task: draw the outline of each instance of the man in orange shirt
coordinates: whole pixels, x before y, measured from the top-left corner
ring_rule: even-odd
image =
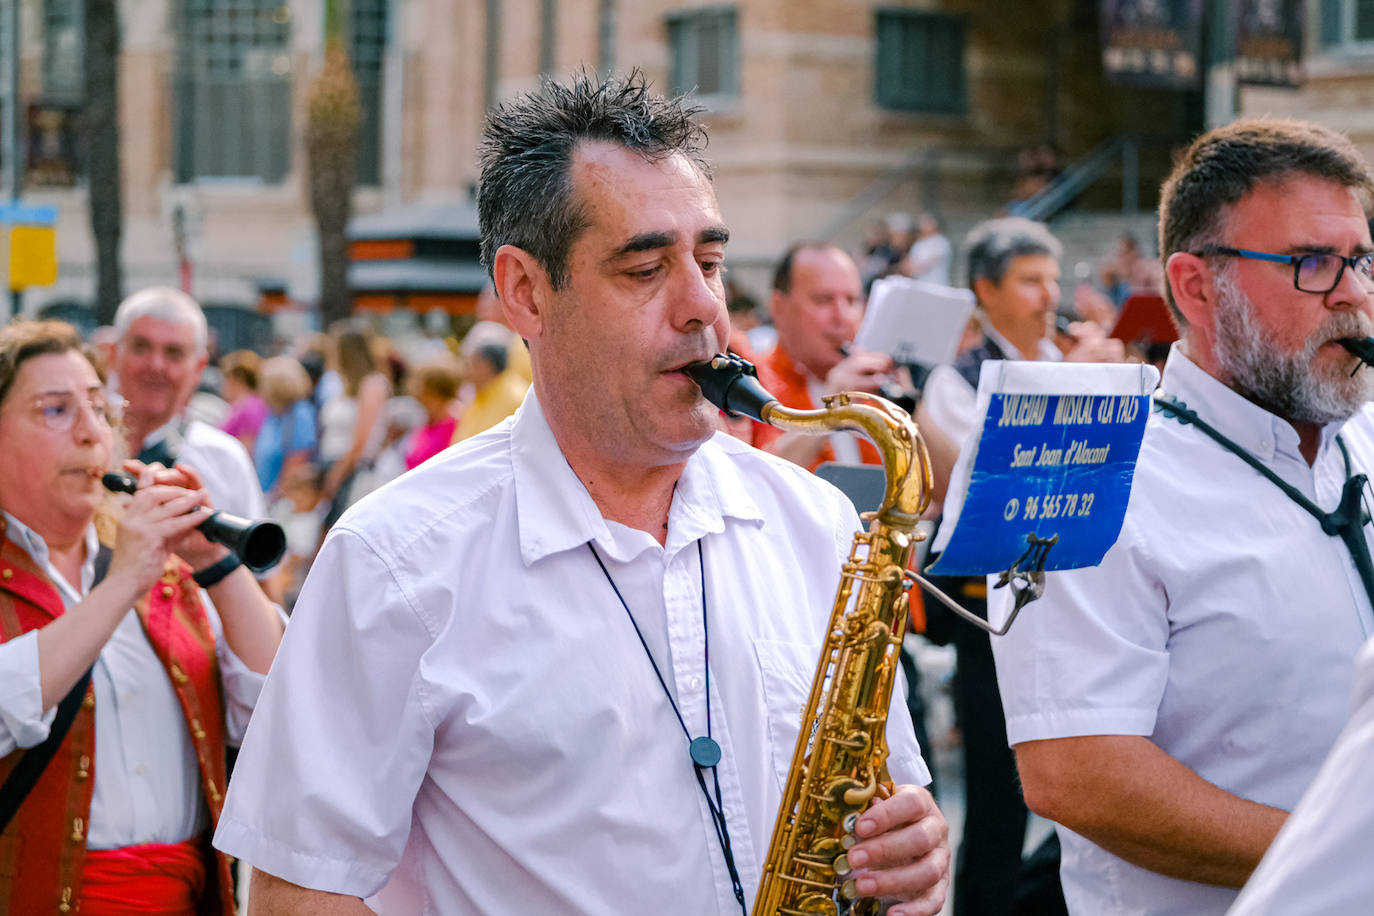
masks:
[[[770,310],[778,336],[777,346],[759,361],[760,380],[788,407],[809,409],[821,406],[824,397],[841,391],[875,392],[906,375],[887,354],[853,350],[850,345],[858,331],[865,307],[858,268],[846,251],[831,245],[804,241],[788,249],[775,270]],[[824,462],[879,464],[879,456],[869,443],[852,434],[840,432],[826,437],[783,432],[772,427],[755,425],[753,445],[813,470]],[[939,505],[957,449],[933,424],[926,423],[922,404],[913,413],[931,452],[935,481],[932,503]]]
[[[787,250],[775,271],[770,309],[778,336],[777,346],[760,361],[760,378],[785,406],[810,409],[821,406],[823,396],[842,391],[876,392],[896,368],[887,354],[859,352],[845,355],[863,316],[864,301],[858,269],[849,255],[837,247],[816,243],[800,243]],[[784,433],[772,427],[757,427],[753,444],[811,469],[827,461],[878,463],[877,452],[848,432],[824,437]]]

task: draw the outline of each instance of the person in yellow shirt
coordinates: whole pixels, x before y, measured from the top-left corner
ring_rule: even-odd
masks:
[[[475,389],[473,400],[461,413],[453,438],[455,443],[471,437],[497,424],[513,413],[523,400],[530,383],[519,375],[508,363],[509,348],[494,342],[482,342],[467,354],[468,377]]]
[[[464,338],[464,354],[479,341],[484,342],[491,338],[507,343],[506,369],[528,383],[533,381],[532,367],[528,350],[522,338],[507,326],[502,305],[489,281],[478,295],[475,313],[478,321]]]

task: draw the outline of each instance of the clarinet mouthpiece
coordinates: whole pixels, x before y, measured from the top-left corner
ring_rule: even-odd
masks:
[[[111,492],[133,494],[137,488],[136,480],[131,475],[115,472],[107,472],[101,478],[104,488]]]

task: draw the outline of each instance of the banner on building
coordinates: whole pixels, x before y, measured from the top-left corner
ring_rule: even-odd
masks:
[[[1200,83],[1203,17],[1202,0],[1102,0],[1102,38],[1104,71],[1109,79],[1120,84],[1161,88],[1194,88]]]
[[[1237,13],[1235,64],[1238,81],[1248,84],[1293,87],[1300,84],[1303,37],[1304,0],[1237,0],[1235,8]]]
[[[83,174],[84,136],[79,106],[39,103],[28,106],[26,180],[29,185],[41,187],[74,187]]]

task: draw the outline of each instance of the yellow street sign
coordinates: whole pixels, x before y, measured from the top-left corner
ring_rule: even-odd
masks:
[[[57,266],[55,236],[55,229],[51,226],[16,225],[10,229],[9,262],[9,285],[11,290],[21,290],[28,287],[53,285],[57,278]]]

